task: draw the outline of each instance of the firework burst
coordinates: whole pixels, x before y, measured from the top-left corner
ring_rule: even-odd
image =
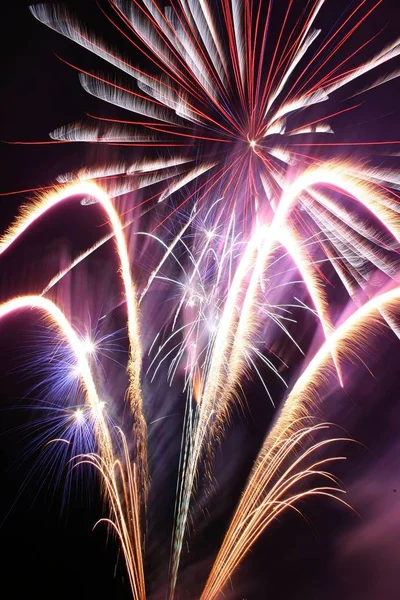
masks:
[[[356,66],[354,61],[365,54],[377,34],[365,39],[354,49],[353,39],[382,2],[360,2],[345,11],[338,25],[326,33],[316,27],[329,2],[314,0],[307,5],[291,0],[282,11],[270,2],[247,2],[220,0],[216,3],[177,0],[164,8],[154,0],[109,1],[109,11],[103,10],[104,18],[112,23],[135,55],[144,59],[143,69],[83,27],[62,5],[34,5],[31,9],[36,18],[89,50],[117,68],[130,78],[126,86],[115,77],[78,70],[83,89],[101,99],[142,117],[140,121],[94,118],[90,122],[62,127],[51,134],[52,139],[141,147],[154,159],[139,160],[129,165],[113,165],[82,172],[81,177],[121,177],[112,192],[119,194],[150,185],[162,183],[154,202],[161,203],[194,183],[198,202],[223,197],[219,210],[234,210],[246,229],[260,206],[274,212],[289,174],[318,161],[317,149],[331,150],[337,144],[346,149],[346,140],[331,141],[335,117],[359,107],[358,96],[397,77],[398,69],[382,76],[378,69],[400,55],[399,40],[395,40]],[[348,86],[358,101],[340,110],[335,105],[335,93]],[[386,172],[386,176],[371,169],[363,174],[366,178],[397,184],[397,174]],[[365,75],[376,70],[379,78],[365,85]],[[193,194],[184,193],[179,206],[189,201]],[[354,94],[354,83],[359,81],[360,89]],[[353,49],[342,58],[347,46]]]
[[[194,523],[198,483],[212,480],[216,449],[228,429],[233,406],[243,403],[242,386],[256,373],[272,401],[270,379],[274,377],[287,387],[284,371],[303,350],[298,315],[302,311],[314,316],[317,350],[289,392],[255,462],[201,596],[205,600],[217,599],[248,551],[273,520],[311,494],[340,498],[341,486],[326,466],[334,459],[319,454],[336,440],[321,437],[329,425],[314,423],[325,382],[332,376],[339,386],[346,386],[345,363],[366,346],[372,325],[383,322],[398,336],[400,218],[397,191],[400,181],[397,171],[328,154],[333,145],[346,146],[345,140],[329,142],[335,117],[358,106],[323,111],[340,88],[351,87],[369,73],[377,70],[379,79],[368,83],[359,94],[397,78],[396,70],[382,77],[378,69],[400,54],[400,41],[391,42],[360,65],[353,63],[373,39],[367,39],[342,58],[348,44],[381,3],[361,1],[344,13],[339,24],[325,35],[316,28],[326,6],[323,0],[311,0],[304,9],[294,0],[280,13],[271,2],[177,0],[164,8],[153,0],[112,1],[102,12],[128,44],[143,56],[146,68],[138,66],[85,29],[63,6],[37,4],[30,9],[37,18],[104,59],[130,77],[129,84],[112,77],[79,70],[82,86],[99,98],[140,116],[138,121],[97,118],[88,123],[69,125],[52,133],[53,139],[135,147],[140,156],[129,164],[115,163],[61,176],[58,187],[27,205],[0,241],[0,254],[11,251],[14,242],[53,208],[73,197],[80,197],[82,215],[90,214],[90,204],[100,204],[111,231],[47,282],[41,294],[13,298],[0,306],[0,320],[18,309],[31,308],[45,313],[51,331],[58,330],[66,341],[85,394],[87,407],[77,408],[73,417],[82,424],[90,413],[94,439],[72,463],[89,463],[99,471],[111,514],[105,520],[119,537],[134,600],[146,598],[144,558],[149,488],[148,442],[142,382],[150,384],[165,370],[169,384],[177,380],[183,389],[185,406],[169,570],[168,597],[175,598],[184,541]],[[102,362],[92,342],[74,329],[62,308],[49,298],[100,245],[113,238],[124,295],[115,304],[126,304],[128,403],[133,429],[112,425],[100,389]],[[131,211],[148,203],[154,210],[134,223]],[[143,188],[151,190],[142,202],[119,197]],[[155,297],[161,317],[149,320]],[[140,241],[132,250],[130,232]],[[343,319],[349,300],[352,313]],[[169,309],[160,308],[165,299]]]

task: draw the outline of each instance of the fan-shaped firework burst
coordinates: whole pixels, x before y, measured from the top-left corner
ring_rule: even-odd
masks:
[[[360,80],[363,93],[398,76],[398,70],[382,76],[378,68],[400,55],[400,41],[392,41],[356,67],[353,61],[364,55],[373,35],[345,54],[347,45],[382,2],[369,3],[364,0],[349,7],[326,35],[316,28],[326,6],[323,0],[302,3],[291,0],[278,9],[272,2],[178,0],[165,7],[153,0],[112,1],[103,11],[104,18],[116,26],[122,39],[143,55],[143,67],[94,36],[59,5],[35,5],[31,10],[37,18],[111,63],[135,81],[127,83],[109,75],[80,72],[81,83],[91,94],[140,116],[136,121],[96,118],[89,123],[65,126],[52,134],[53,139],[134,146],[136,159],[129,164],[115,163],[60,177],[61,187],[27,206],[0,241],[0,255],[51,209],[74,195],[81,197],[82,213],[90,214],[89,204],[99,203],[110,224],[111,232],[65,267],[46,284],[41,296],[14,298],[0,306],[0,318],[19,308],[32,307],[45,311],[63,333],[73,351],[86,394],[99,452],[78,457],[100,470],[112,515],[108,521],[119,535],[134,599],[144,599],[146,592],[143,562],[145,522],[149,487],[147,428],[143,406],[142,377],[152,380],[167,364],[167,379],[183,381],[186,403],[171,550],[169,597],[175,596],[182,550],[198,481],[210,479],[216,445],[222,438],[248,372],[257,373],[270,397],[269,373],[286,383],[282,371],[293,359],[293,347],[301,349],[295,324],[299,310],[316,315],[324,340],[317,338],[320,348],[287,397],[277,421],[264,442],[204,590],[203,600],[216,599],[252,544],[277,515],[311,493],[337,497],[338,483],[323,467],[329,460],[318,455],[327,442],[317,438],[326,426],[307,422],[314,412],[319,390],[333,373],[340,385],[345,385],[344,363],[364,347],[372,319],[379,315],[399,337],[396,315],[399,269],[397,254],[400,238],[397,171],[372,165],[365,157],[356,161],[326,153],[333,146],[346,146],[346,140],[326,141],[333,133],[335,116],[358,107],[353,104],[340,108],[333,106],[337,91]],[[115,432],[105,417],[107,412],[98,390],[97,364],[85,356],[83,336],[76,333],[60,308],[47,298],[91,254],[108,239],[114,238],[127,310],[129,404],[134,424],[133,432]],[[126,232],[133,222],[126,214],[147,201],[161,207],[144,219],[134,231],[142,241],[132,252]],[[141,203],[119,196],[147,187],[150,195]],[[159,321],[148,318],[156,286]],[[349,297],[354,301],[353,313],[338,326]],[[145,255],[147,268],[138,273],[138,257]],[[142,374],[142,355],[146,349],[151,358]],[[82,179],[103,180],[104,189]],[[375,70],[378,80],[360,79]],[[168,308],[162,311],[160,298],[168,298]],[[140,326],[147,331],[141,342]]]
[[[109,3],[111,10],[103,14],[119,31],[122,41],[128,41],[134,57],[143,56],[144,67],[139,68],[135,60],[108,45],[77,22],[66,9],[57,5],[35,5],[30,9],[37,18],[109,62],[131,78],[127,84],[111,75],[80,72],[81,84],[89,93],[139,116],[143,120],[93,119],[89,123],[69,125],[53,132],[52,139],[139,146],[155,159],[139,160],[129,165],[109,165],[100,175],[125,175],[119,193],[158,182],[164,182],[156,200],[161,202],[194,181],[199,200],[224,197],[219,210],[234,210],[243,218],[256,212],[259,205],[276,209],[288,172],[316,162],[315,147],[345,146],[346,140],[332,140],[335,117],[358,107],[359,95],[398,76],[398,69],[383,76],[378,68],[400,55],[400,40],[393,41],[368,58],[357,64],[379,32],[365,39],[354,49],[352,41],[367,19],[372,19],[381,2],[360,2],[346,9],[340,20],[326,33],[316,27],[328,3],[323,0],[312,0],[306,4],[292,0],[279,7],[272,2],[229,0],[209,1],[178,0],[164,7],[154,0],[116,0]],[[398,184],[396,172],[375,173],[371,167],[362,174],[368,179]],[[343,109],[335,105],[336,92],[347,86],[357,99]],[[378,79],[372,82],[363,76],[376,71]],[[360,90],[354,94],[352,83],[359,81]],[[99,174],[98,169],[85,174],[91,178]],[[192,197],[188,192],[180,204]],[[353,50],[343,56],[346,47]]]

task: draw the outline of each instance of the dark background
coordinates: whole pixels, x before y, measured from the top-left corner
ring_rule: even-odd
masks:
[[[326,500],[313,500],[303,509],[308,521],[287,513],[257,544],[233,580],[234,591],[226,593],[228,598],[292,600],[329,598],[394,600],[400,596],[398,582],[400,515],[398,372],[399,345],[390,335],[375,339],[375,354],[368,364],[373,369],[374,379],[363,369],[354,373],[353,384],[343,393],[335,392],[335,402],[329,405],[326,417],[346,428],[364,446],[346,445],[342,451],[350,457],[338,472],[349,492],[349,499],[359,516]],[[1,371],[1,425],[2,489],[1,498],[2,594],[3,598],[130,598],[115,542],[108,539],[104,529],[91,530],[94,523],[103,513],[96,496],[96,479],[90,479],[90,491],[81,486],[65,501],[63,482],[56,486],[43,483],[37,469],[32,482],[28,477],[38,458],[35,453],[22,463],[25,449],[20,427],[30,422],[30,412],[12,410],[26,393],[27,383],[15,370],[30,321],[18,318],[3,326],[0,339]],[[86,94],[80,87],[76,72],[60,61],[54,53],[85,68],[96,67],[102,62],[37,22],[28,11],[28,2],[10,2],[3,7],[2,24],[0,139],[8,141],[46,140],[50,130],[83,117],[85,112],[115,116],[115,109]],[[256,383],[248,388],[249,409],[245,416],[237,414],[220,460],[220,473],[240,446],[239,466],[228,468],[233,479],[214,500],[216,511],[195,541],[192,558],[183,559],[182,597],[195,599],[239,492],[272,413]],[[1,144],[1,193],[52,184],[58,174],[93,160],[93,151],[80,144],[38,146]],[[65,235],[74,249],[96,238],[96,231],[82,223],[72,207],[51,218],[1,265],[1,299],[38,285],[33,271],[27,264],[43,254],[43,238],[49,249],[53,237],[58,239]],[[343,119],[335,130],[339,139],[400,139],[398,104],[400,86],[395,82],[371,93],[357,114],[357,122]],[[147,572],[152,598],[163,598],[162,584],[156,589],[169,547],[168,526],[171,515],[171,486],[156,485],[158,496],[152,500],[151,510],[160,529],[151,528]],[[399,33],[400,9],[396,0],[384,0],[381,11],[371,20],[371,32],[386,24],[387,40]],[[1,231],[5,228],[29,193],[0,196]],[[77,3],[94,25],[103,23],[92,1]],[[324,12],[326,23],[341,11],[338,3]],[[173,426],[179,433],[179,418]],[[100,253],[99,263],[108,256]],[[47,264],[40,276],[45,278]]]

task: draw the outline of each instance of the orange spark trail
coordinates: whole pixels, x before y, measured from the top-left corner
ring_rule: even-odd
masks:
[[[379,321],[378,313],[383,310],[391,316],[399,310],[400,287],[375,297],[352,314],[325,342],[296,382],[285,402],[276,423],[267,437],[256,462],[202,594],[201,600],[213,600],[219,597],[232,574],[257,539],[273,519],[286,508],[305,495],[309,495],[312,490],[286,499],[281,495],[304,476],[304,470],[288,480],[285,475],[293,473],[293,466],[303,461],[303,453],[278,480],[269,491],[270,480],[284,460],[295,448],[298,438],[303,436],[304,429],[299,429],[299,425],[308,417],[312,416],[313,410],[321,401],[320,395],[321,383],[327,380],[327,370],[332,370],[333,364],[329,365],[333,352],[345,357],[355,353],[362,346],[372,329]],[[332,487],[327,495],[332,495]]]
[[[147,433],[147,428],[143,414],[140,379],[141,365],[141,359],[137,299],[131,275],[129,257],[123,227],[118,215],[106,193],[97,185],[91,182],[79,182],[56,189],[44,195],[34,202],[23,207],[20,215],[0,239],[0,255],[8,249],[30,226],[41,218],[46,212],[67,199],[77,195],[82,195],[94,197],[106,212],[114,234],[116,248],[121,267],[121,277],[125,292],[128,316],[128,332],[130,348],[127,370],[129,378],[128,396],[132,413],[135,420],[135,429],[137,448],[141,467],[140,472],[143,478],[143,490],[144,500],[147,496],[148,477],[146,441]]]

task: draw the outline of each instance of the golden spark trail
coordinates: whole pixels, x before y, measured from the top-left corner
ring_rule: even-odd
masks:
[[[361,341],[366,341],[367,334],[372,325],[379,321],[379,316],[373,313],[384,313],[393,318],[392,314],[400,299],[400,286],[383,294],[374,297],[357,310],[341,324],[324,344],[309,364],[303,374],[299,377],[287,398],[277,421],[267,439],[269,446],[290,423],[303,414],[308,414],[318,398],[317,388],[327,377],[319,371],[327,367],[330,354],[334,348],[339,355],[346,357],[350,351],[348,347],[352,345],[360,347]]]
[[[174,543],[176,554],[180,552],[190,497],[192,493],[197,465],[206,437],[215,435],[223,425],[229,404],[243,371],[246,353],[250,348],[257,325],[255,318],[256,301],[263,275],[274,252],[279,245],[285,246],[295,262],[306,285],[318,314],[326,341],[332,334],[333,328],[327,309],[327,302],[317,273],[310,263],[310,259],[289,220],[291,211],[301,200],[301,193],[315,185],[330,185],[350,195],[376,216],[396,240],[400,241],[400,228],[396,214],[383,204],[384,196],[373,186],[343,172],[346,166],[342,163],[309,169],[295,179],[285,192],[278,206],[272,222],[269,226],[258,227],[251,239],[237,270],[227,298],[213,347],[210,366],[205,379],[204,391],[200,399],[198,419],[196,423],[183,496],[184,509],[180,516],[177,535],[181,540]],[[342,376],[336,348],[332,346],[331,351],[339,382],[343,385]],[[251,275],[244,293],[243,305],[239,307],[244,280],[250,271]],[[179,558],[172,561],[174,574],[171,581],[176,580]]]
[[[93,412],[96,436],[100,450],[99,454],[91,454],[78,457],[80,463],[87,462],[97,467],[104,481],[106,494],[117,525],[108,519],[106,521],[114,525],[121,542],[132,590],[135,600],[145,600],[145,592],[141,545],[140,520],[140,493],[138,489],[138,477],[135,464],[131,465],[125,438],[122,436],[125,461],[124,468],[114,456],[111,436],[104,415],[102,403],[99,399],[84,346],[63,312],[51,300],[35,295],[29,295],[14,298],[0,305],[0,320],[19,310],[26,309],[38,309],[44,312],[51,326],[56,326],[66,338],[77,360],[79,372],[86,395],[86,399]],[[120,486],[115,471],[117,467],[120,471],[122,482]],[[125,470],[127,481],[125,481]]]
[[[315,185],[328,185],[351,196],[358,203],[362,204],[372,215],[376,217],[392,236],[400,243],[400,225],[398,215],[386,206],[387,200],[386,196],[379,191],[378,187],[362,179],[362,172],[357,176],[346,172],[351,168],[345,163],[331,163],[326,165],[309,169],[296,178],[283,195],[280,205],[284,214],[288,214],[295,202],[299,200],[300,195],[308,188]]]
[[[41,294],[43,296],[49,292],[58,282],[70,272],[79,264],[83,261],[101,246],[114,237],[114,233],[110,233],[103,237],[90,248],[83,252],[71,262],[68,266],[57,273],[50,281],[43,290]]]
[[[141,539],[140,515],[141,513],[139,485],[140,481],[137,471],[137,465],[131,462],[128,446],[125,436],[121,429],[117,428],[122,444],[123,460],[115,458],[111,461],[105,461],[101,455],[94,453],[77,456],[77,465],[86,463],[95,467],[101,476],[108,498],[113,519],[107,518],[100,519],[97,524],[104,523],[112,527],[119,539],[124,557],[132,593],[134,600],[145,600],[146,596]]]
[[[329,438],[311,444],[308,448],[304,448],[308,437],[313,438],[316,433],[329,428],[329,424],[322,424],[315,426],[303,427],[297,432],[282,436],[274,447],[275,453],[272,460],[267,460],[259,466],[263,469],[263,478],[261,482],[253,482],[252,489],[248,495],[246,503],[240,504],[232,520],[226,536],[201,596],[201,600],[213,600],[220,597],[228,580],[249,550],[266,528],[289,507],[301,514],[296,504],[307,496],[325,496],[339,501],[349,507],[347,503],[338,496],[345,492],[340,488],[337,480],[324,466],[345,458],[338,456],[323,458],[312,462],[314,453],[321,451],[324,447],[335,442],[349,441],[345,438]],[[317,478],[327,481],[326,485],[319,484],[302,490],[301,484],[311,478]],[[296,490],[300,483],[300,491]]]
[[[386,197],[378,191],[376,187],[346,173],[346,164],[338,163],[309,169],[295,179],[285,192],[278,206],[273,220],[266,233],[266,239],[258,254],[252,277],[247,290],[233,349],[231,363],[232,377],[237,378],[236,371],[241,368],[243,358],[243,349],[248,348],[252,321],[251,315],[262,276],[275,249],[281,243],[286,247],[295,261],[306,284],[314,305],[317,310],[325,337],[327,340],[332,332],[332,325],[328,314],[323,289],[318,285],[309,263],[309,258],[305,256],[295,235],[288,228],[288,221],[291,211],[296,204],[301,201],[301,194],[309,188],[315,185],[329,185],[348,194],[370,211],[382,224],[395,239],[400,243],[400,224],[397,214],[385,206]],[[338,359],[334,353],[333,357],[339,380],[342,386],[342,377]],[[334,346],[331,351],[336,353]]]
[[[0,255],[8,249],[30,226],[41,218],[46,212],[62,202],[76,195],[92,196],[96,199],[106,212],[115,237],[115,243],[121,269],[121,277],[124,287],[126,299],[128,318],[128,333],[130,349],[127,370],[129,380],[128,397],[132,413],[135,420],[135,433],[140,466],[140,473],[143,478],[141,490],[145,502],[147,497],[148,483],[147,450],[147,428],[143,413],[140,378],[141,366],[141,359],[137,299],[131,275],[129,257],[123,227],[118,214],[104,190],[92,182],[78,182],[52,191],[44,195],[34,202],[23,207],[20,215],[0,239]]]
[[[285,401],[276,423],[267,437],[258,457],[230,526],[213,567],[201,599],[212,600],[218,597],[226,583],[251,546],[272,520],[287,506],[287,502],[276,508],[276,485],[269,491],[267,487],[282,461],[289,454],[285,451],[282,458],[282,450],[287,444],[287,439],[292,441],[299,435],[298,428],[303,418],[310,417],[312,410],[320,400],[319,391],[323,382],[327,380],[328,364],[334,350],[343,358],[354,352],[351,348],[362,346],[372,328],[380,320],[376,313],[382,310],[390,314],[399,309],[400,293],[400,286],[395,289],[375,297],[353,313],[325,342],[299,378]],[[291,473],[296,463],[303,459],[301,455],[289,468]],[[299,496],[295,494],[293,501],[297,501]],[[293,452],[291,446],[287,452]],[[310,494],[312,490],[304,493]]]

